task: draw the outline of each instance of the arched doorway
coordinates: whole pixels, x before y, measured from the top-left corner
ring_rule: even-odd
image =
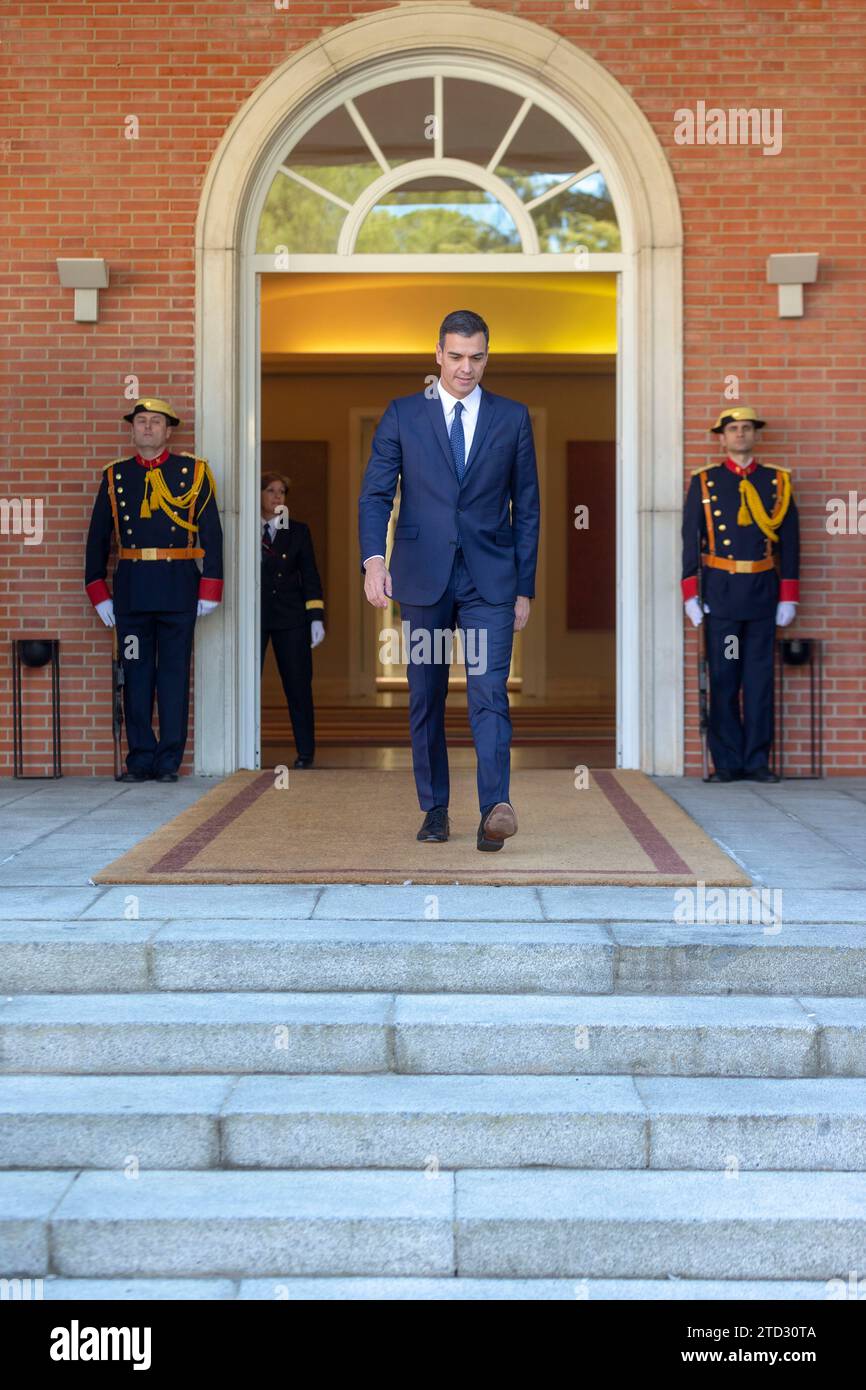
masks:
[[[617,398],[617,626],[618,763],[657,772],[679,772],[682,764],[681,613],[678,592],[677,535],[681,501],[681,231],[677,198],[669,166],[645,118],[609,73],[561,38],[519,18],[461,8],[449,34],[444,34],[438,4],[381,12],[327,35],[279,68],[242,107],[212,160],[197,222],[197,448],[215,463],[223,498],[228,580],[220,627],[204,630],[196,661],[196,771],[215,774],[257,765],[258,718],[256,576],[257,566],[258,276],[277,267],[257,243],[262,210],[285,154],[334,110],[349,112],[378,166],[352,202],[337,194],[343,205],[333,247],[312,253],[280,248],[290,258],[284,269],[386,269],[375,252],[357,251],[369,214],[410,177],[428,172],[430,158],[443,179],[480,189],[509,214],[521,255],[501,259],[548,271],[565,268],[562,252],[548,251],[542,242],[531,202],[542,203],[557,191],[523,203],[497,173],[495,158],[481,172],[471,159],[451,159],[442,151],[436,121],[424,172],[405,160],[394,168],[363,120],[362,93],[394,81],[433,74],[438,102],[446,79],[488,82],[491,90],[521,93],[514,131],[531,109],[545,113],[572,133],[589,162],[569,177],[575,185],[601,169],[617,211],[622,249],[614,253],[588,251],[580,258],[584,271],[614,271],[619,278],[619,353]],[[301,169],[285,165],[286,177],[304,188]]]

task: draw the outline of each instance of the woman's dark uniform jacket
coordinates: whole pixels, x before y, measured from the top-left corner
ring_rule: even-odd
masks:
[[[322,584],[316,564],[309,527],[301,521],[290,520],[287,527],[277,529],[269,549],[262,545],[261,604],[262,632],[304,627],[312,620],[325,621]]]

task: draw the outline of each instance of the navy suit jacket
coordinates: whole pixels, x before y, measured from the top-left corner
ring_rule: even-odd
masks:
[[[394,600],[426,606],[437,602],[447,586],[459,537],[469,574],[485,602],[513,602],[518,595],[534,598],[540,511],[536,460],[528,407],[482,389],[482,397],[462,485],[458,481],[438,388],[430,397],[423,391],[390,402],[376,430],[358,501],[361,562],[375,554],[383,554],[398,478],[402,494],[390,566]]]

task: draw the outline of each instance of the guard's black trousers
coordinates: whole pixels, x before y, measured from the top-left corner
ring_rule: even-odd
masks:
[[[311,759],[315,753],[314,712],[312,685],[313,668],[309,624],[293,628],[261,628],[261,665],[263,669],[269,639],[273,644],[274,652],[288,707],[298,756]]]
[[[715,769],[750,773],[768,764],[774,729],[773,690],[774,669],[775,617],[746,620],[722,619],[706,614],[706,647],[710,678],[709,747]],[[740,693],[742,689],[742,717],[740,711]]]
[[[189,675],[196,610],[186,612],[141,612],[117,614],[116,621],[124,674],[124,711],[128,749],[126,763],[129,771],[155,775],[177,772],[182,760],[188,733]],[[159,737],[158,742],[152,727],[155,696],[159,719]]]

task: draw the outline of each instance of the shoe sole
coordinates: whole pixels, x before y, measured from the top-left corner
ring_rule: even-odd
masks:
[[[499,850],[503,847],[505,839],[510,837],[517,833],[518,828],[516,815],[512,806],[508,803],[499,803],[492,808],[485,821],[481,838],[477,842],[477,849],[487,851],[494,851]]]

